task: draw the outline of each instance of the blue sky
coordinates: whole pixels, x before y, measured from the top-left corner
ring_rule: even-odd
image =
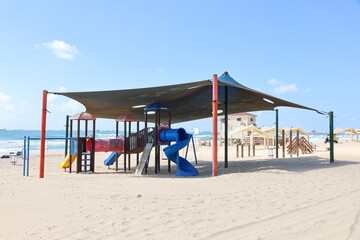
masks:
[[[164,85],[209,79],[214,73],[221,74],[226,71],[239,82],[247,86],[284,99],[325,111],[333,110],[335,114],[335,127],[349,127],[360,128],[359,96],[360,78],[360,2],[347,0],[337,1],[321,1],[96,1],[0,1],[0,128],[15,129],[40,129],[42,90],[57,91],[61,90],[74,91],[124,89]],[[306,130],[314,129],[321,131],[328,130],[328,119],[313,112],[280,107],[280,127],[300,126]],[[82,110],[82,106],[64,97],[49,97],[48,129],[63,129],[66,114],[73,114]],[[211,119],[178,124],[190,130],[198,126],[203,131],[211,129]],[[274,121],[274,112],[258,112],[258,125],[272,125]],[[100,120],[97,125],[101,129],[114,129],[114,120]]]

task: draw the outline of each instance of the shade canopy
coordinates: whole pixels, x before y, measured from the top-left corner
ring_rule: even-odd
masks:
[[[268,127],[266,126],[260,129],[264,132],[272,132],[276,133],[276,126],[270,127]],[[281,134],[282,134],[282,129],[278,128],[278,133]],[[285,130],[285,135],[287,135],[286,132]]]
[[[336,128],[334,131],[335,134],[337,134],[344,131],[344,129],[340,128]]]
[[[355,129],[351,128],[346,128],[348,129],[343,129],[343,131],[353,134],[357,134],[357,131]]]
[[[97,119],[90,114],[91,113],[85,112],[81,112],[79,113],[78,113],[70,117],[71,120],[95,120]]]
[[[294,132],[300,131],[299,132],[299,134],[305,135],[309,137],[309,135],[301,129],[299,127],[295,127],[291,130]]]
[[[266,132],[260,130],[260,129],[253,125],[248,125],[250,126],[246,126],[238,129],[230,133],[230,135],[240,132],[251,132],[251,134],[256,134],[268,137],[273,137],[273,134]]]
[[[64,95],[81,103],[86,107],[86,111],[99,118],[106,118],[115,119],[120,115],[130,114],[135,116],[140,119],[144,119],[144,107],[154,103],[161,103],[169,106],[172,110],[172,122],[174,123],[212,117],[212,80],[204,80],[195,82],[157,87],[122,90],[85,92],[57,92],[52,94]],[[311,110],[317,110],[307,107],[283,100],[249,88],[238,83],[226,72],[218,78],[219,109],[224,109],[225,91],[225,87],[228,87],[228,114],[249,111],[272,110],[276,107],[282,106],[299,108]]]
[[[119,122],[138,122],[139,120],[138,118],[132,115],[126,114],[127,115],[123,115],[117,118],[116,121]]]

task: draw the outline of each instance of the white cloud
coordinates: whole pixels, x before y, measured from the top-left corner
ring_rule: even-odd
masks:
[[[11,97],[1,92],[0,93],[0,102],[4,103],[9,102],[11,101]]]
[[[278,86],[273,89],[273,92],[279,94],[283,93],[294,92],[298,91],[298,88],[296,84],[285,84]]]
[[[76,46],[66,43],[63,41],[55,40],[51,42],[47,42],[40,44],[54,53],[56,57],[64,59],[72,59],[76,56],[75,55],[79,54],[79,51],[78,51]]]
[[[165,69],[163,68],[157,68],[156,71],[162,73],[166,72],[165,71]]]
[[[58,90],[59,92],[63,92],[67,91],[67,88],[63,86],[60,86]]]
[[[268,82],[269,85],[277,85],[281,84],[281,82],[275,79],[269,79]]]
[[[269,79],[268,82],[268,84],[272,86],[271,92],[275,93],[276,94],[280,94],[287,93],[296,92],[300,90],[302,92],[310,92],[311,90],[310,88],[304,89],[299,89],[297,85],[298,84],[291,83],[287,83],[280,81],[276,79]]]
[[[53,94],[48,94],[48,96],[47,100],[50,102],[51,102],[55,101],[58,97],[57,95]],[[61,85],[58,89],[58,92],[64,92],[68,89],[66,87],[62,86]]]
[[[19,103],[15,103],[13,102],[11,97],[1,92],[0,93],[0,113],[6,115],[12,115],[14,116],[19,115],[24,113],[26,109],[26,103],[27,102],[23,101]]]
[[[69,112],[69,114],[74,113],[80,112],[85,110],[83,105],[80,103],[74,100],[70,100],[64,103],[60,106],[60,109],[64,111]]]

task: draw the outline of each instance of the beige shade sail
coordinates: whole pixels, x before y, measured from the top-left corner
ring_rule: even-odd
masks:
[[[355,129],[351,128],[346,128],[348,129],[343,129],[343,131],[354,134],[357,134],[357,131]]]
[[[272,134],[266,133],[260,130],[260,129],[253,125],[248,125],[250,126],[243,127],[236,130],[230,133],[230,135],[241,132],[248,132],[255,133],[265,136],[272,136]]]
[[[301,134],[309,137],[309,135],[301,129],[299,127],[295,127],[291,130],[294,132],[297,132],[299,129],[299,134]]]
[[[276,130],[276,126],[272,126],[274,127],[266,127],[266,128],[264,131],[263,128],[261,130],[265,132],[274,132],[275,134]],[[278,130],[279,135],[280,134],[282,134],[282,130],[280,127]],[[288,135],[286,132],[285,130],[285,135]]]
[[[342,128],[336,128],[334,131],[335,134],[337,134],[344,131],[344,129]]]

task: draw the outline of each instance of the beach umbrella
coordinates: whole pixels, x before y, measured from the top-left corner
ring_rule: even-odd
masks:
[[[251,132],[250,139],[250,143],[252,146],[253,142],[253,136],[256,134],[263,136],[266,138],[271,137],[273,137],[273,135],[269,133],[264,132],[262,131],[254,125],[248,125],[250,126],[242,127],[230,133],[230,135],[241,132],[242,134],[242,141],[244,138],[244,132]]]
[[[304,135],[308,137],[308,142],[309,140],[309,135],[304,131],[298,127],[295,127],[291,130],[294,132],[300,131],[299,132],[299,134]]]
[[[272,132],[276,133],[276,126],[272,126],[274,127],[267,127],[267,129],[263,130],[264,129],[260,129],[265,132]],[[278,132],[280,134],[282,134],[282,131],[279,127]],[[288,135],[286,132],[285,135]]]
[[[349,134],[351,138],[351,141],[353,141],[353,134],[355,134],[358,142],[358,132],[354,129],[350,127],[351,128],[344,129],[343,131],[347,133],[345,134]]]
[[[340,128],[336,128],[334,131],[335,134],[339,134],[339,133],[344,131],[344,129]]]

